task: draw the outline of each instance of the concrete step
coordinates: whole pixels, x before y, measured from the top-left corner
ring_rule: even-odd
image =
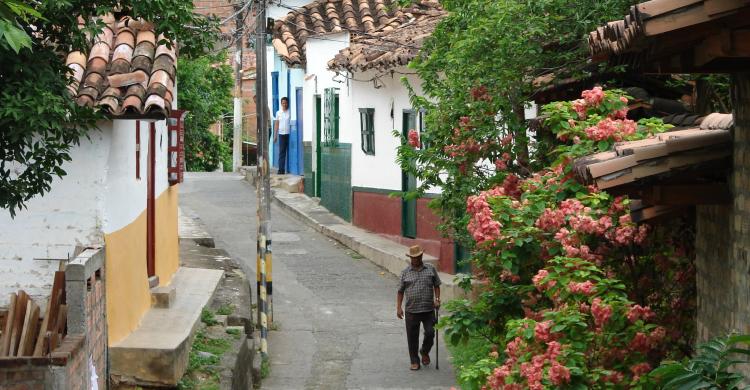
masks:
[[[110,373],[115,382],[141,386],[174,387],[186,371],[192,338],[200,320],[201,311],[208,304],[221,280],[224,272],[220,270],[182,267],[175,274],[169,287],[173,287],[177,295],[169,308],[152,308],[144,315],[138,328],[125,338],[109,348],[111,366]]]

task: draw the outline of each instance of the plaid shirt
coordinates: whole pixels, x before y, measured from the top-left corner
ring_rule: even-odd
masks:
[[[430,312],[434,310],[434,287],[438,287],[441,283],[436,270],[431,264],[424,264],[420,270],[416,270],[410,265],[402,271],[401,276],[400,285],[398,291],[400,293],[404,293],[405,299],[405,312],[410,313],[417,313]]]

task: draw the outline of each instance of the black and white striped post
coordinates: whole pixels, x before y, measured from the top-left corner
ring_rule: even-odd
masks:
[[[268,356],[268,337],[270,285],[271,278],[267,271],[271,271],[272,253],[271,248],[270,209],[271,193],[270,189],[269,138],[269,120],[266,109],[267,105],[266,42],[266,0],[258,0],[258,16],[256,20],[257,31],[255,44],[256,54],[256,93],[257,99],[256,112],[258,135],[257,139],[258,149],[258,162],[257,167],[258,179],[256,183],[258,204],[257,261],[256,269],[258,286],[257,290],[258,314],[258,320],[261,336],[261,357],[266,360]]]

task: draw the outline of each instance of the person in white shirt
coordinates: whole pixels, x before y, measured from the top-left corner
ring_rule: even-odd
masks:
[[[289,145],[290,123],[289,101],[287,97],[282,97],[280,102],[281,104],[281,109],[277,112],[274,127],[274,143],[278,143],[279,147],[278,174],[285,174],[287,165],[287,153]]]

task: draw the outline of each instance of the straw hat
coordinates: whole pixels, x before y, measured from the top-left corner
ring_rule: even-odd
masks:
[[[418,245],[414,245],[409,248],[409,252],[405,254],[409,257],[417,257],[423,255],[423,251],[421,247]]]

